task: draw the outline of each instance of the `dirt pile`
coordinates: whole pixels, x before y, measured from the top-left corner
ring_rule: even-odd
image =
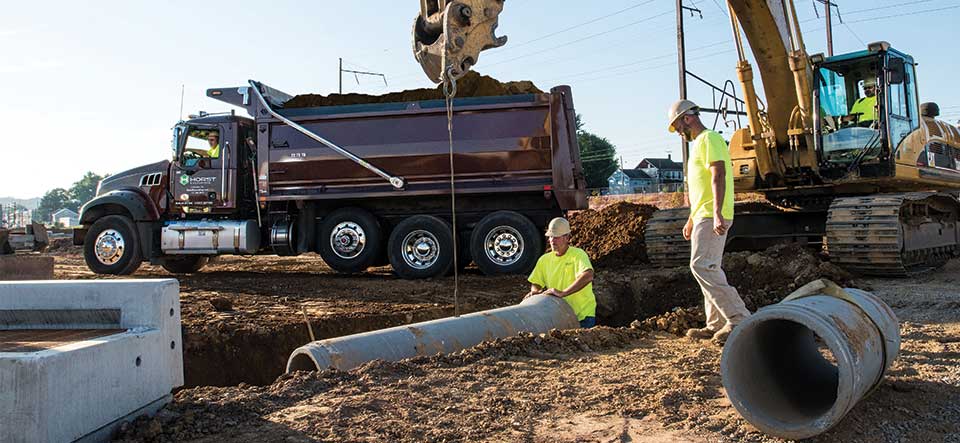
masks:
[[[796,288],[815,279],[827,278],[842,286],[852,284],[853,278],[849,273],[830,263],[822,260],[817,254],[804,247],[796,245],[778,245],[761,252],[737,252],[724,254],[723,268],[731,285],[737,288],[748,309],[754,311],[760,307],[778,302]],[[597,311],[598,320],[608,325],[625,325],[636,319],[644,319],[670,311],[677,307],[696,307],[702,305],[702,292],[687,268],[660,269],[625,269],[607,271],[600,270],[594,284],[598,304]]]
[[[629,327],[646,331],[658,331],[667,332],[679,336],[683,336],[688,329],[700,327],[705,323],[705,316],[702,308],[676,308],[671,311],[663,314],[640,321],[636,319]]]
[[[572,244],[586,251],[593,264],[599,268],[636,265],[647,262],[647,258],[644,240],[644,231],[648,220],[657,209],[653,206],[628,202],[617,202],[604,207],[599,210],[587,210],[574,213],[569,216],[572,233]]]
[[[44,252],[51,254],[82,254],[82,246],[73,245],[73,238],[52,238],[47,248]]]
[[[305,94],[296,96],[284,104],[284,108],[296,108],[364,104],[405,102],[440,99],[445,99],[441,85],[436,88],[424,88],[390,93],[382,95],[370,95],[353,93],[347,94],[331,94],[327,96],[316,94]],[[530,81],[519,81],[501,82],[489,76],[482,75],[472,70],[457,81],[457,98],[533,94],[543,92]]]

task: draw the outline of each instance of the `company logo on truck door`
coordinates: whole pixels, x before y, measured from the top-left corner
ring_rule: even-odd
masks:
[[[217,177],[191,177],[186,174],[181,175],[179,180],[181,185],[187,186],[191,184],[196,185],[203,185],[210,184],[214,183],[217,179]]]

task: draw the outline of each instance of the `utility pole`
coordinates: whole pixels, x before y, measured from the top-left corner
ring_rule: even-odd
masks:
[[[684,10],[690,11],[692,17],[694,13],[699,14],[702,20],[702,11],[696,8],[683,6],[683,0],[676,0],[677,16],[677,37],[678,59],[679,91],[681,100],[687,99],[687,90],[686,77],[687,73],[685,61],[684,12]],[[684,180],[686,175],[689,142],[683,138],[681,145],[681,149],[682,155]]]
[[[842,24],[842,18],[839,14],[839,7],[830,0],[814,0],[824,5],[825,12],[825,16],[827,48],[827,56],[830,57],[834,55],[833,49],[832,28],[832,13],[831,8],[836,8]],[[815,12],[818,11],[814,7]]]
[[[357,78],[357,82],[359,85],[358,75],[378,76],[383,79],[385,86],[388,86],[385,74],[380,73],[343,69],[343,59],[339,57],[339,92],[342,96],[343,92],[342,81],[342,76],[344,72],[354,74],[355,78]]]

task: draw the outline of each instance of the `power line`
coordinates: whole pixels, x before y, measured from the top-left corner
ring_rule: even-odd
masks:
[[[586,21],[560,30],[553,32],[544,35],[512,46],[508,48],[504,48],[504,51],[514,49],[564,33],[599,21],[615,16],[647,4],[651,3],[656,0],[647,0],[634,5],[609,14]]]
[[[867,46],[867,43],[846,23],[842,23],[843,26],[860,42],[863,47]]]
[[[847,23],[860,23],[873,21],[893,18],[917,15],[927,13],[943,11],[947,10],[951,10],[960,8],[960,5],[956,5],[952,6],[911,12],[905,13],[895,14],[884,16],[873,17],[865,19],[850,21]]]
[[[504,60],[486,64],[485,67],[493,66],[526,58],[530,56],[540,54],[544,52],[554,50],[607,34],[646,22],[672,13],[674,11],[666,11],[655,15],[611,29],[590,35],[545,49]]]

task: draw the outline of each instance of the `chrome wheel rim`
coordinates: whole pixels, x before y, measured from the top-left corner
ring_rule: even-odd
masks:
[[[510,226],[499,226],[490,230],[485,237],[484,242],[484,250],[487,257],[491,262],[501,266],[508,266],[513,264],[520,260],[524,253],[524,244],[523,239],[519,232],[514,228]]]
[[[360,255],[364,250],[367,239],[364,231],[357,223],[350,221],[344,221],[335,226],[330,235],[330,245],[335,255],[343,259],[353,259]]]
[[[105,265],[112,265],[117,263],[123,256],[125,249],[125,242],[122,236],[118,231],[111,229],[107,229],[100,233],[96,239],[95,244],[95,255],[98,261]]]
[[[440,246],[436,236],[430,232],[423,230],[415,230],[405,236],[402,243],[402,256],[405,263],[412,268],[420,270],[428,269],[438,261],[440,253]]]

